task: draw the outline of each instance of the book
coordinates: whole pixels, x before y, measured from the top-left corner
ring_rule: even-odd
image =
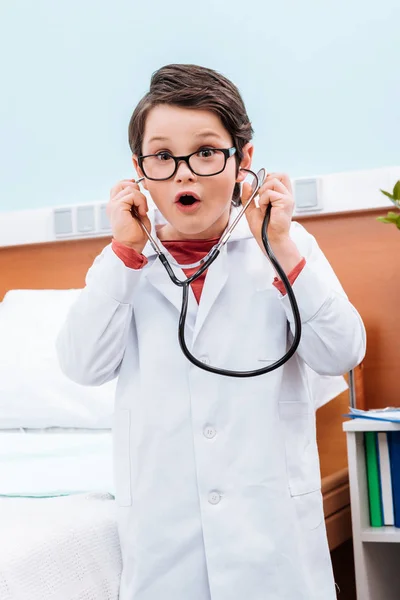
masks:
[[[377,409],[363,410],[354,408],[350,408],[350,412],[342,416],[354,418],[362,418],[378,420],[400,423],[400,408],[389,407],[384,409]]]
[[[386,526],[394,526],[394,516],[393,493],[392,485],[391,468],[389,452],[388,437],[386,432],[379,432],[377,436],[378,448],[377,450],[378,454],[378,460],[380,475],[382,509],[383,517],[383,524]]]
[[[394,522],[395,526],[400,528],[400,431],[392,431],[388,433],[389,450],[391,469],[392,487],[393,493],[394,515]]]
[[[383,524],[381,498],[380,480],[377,450],[377,437],[375,432],[364,432],[367,478],[370,515],[370,522],[372,527],[381,527]]]

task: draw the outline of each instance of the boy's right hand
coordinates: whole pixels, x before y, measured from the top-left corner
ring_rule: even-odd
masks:
[[[133,180],[122,180],[111,189],[109,202],[107,206],[107,214],[111,225],[113,236],[116,241],[134,249],[141,254],[148,240],[146,235],[136,218],[134,218],[131,212],[132,206],[136,207],[136,211],[140,218],[141,222],[145,225],[149,232],[151,231],[151,225],[147,216],[148,208],[146,196],[140,190],[139,185]]]

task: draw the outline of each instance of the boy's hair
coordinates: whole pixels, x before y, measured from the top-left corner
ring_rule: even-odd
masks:
[[[152,75],[149,92],[140,100],[131,117],[128,130],[129,145],[133,154],[141,155],[142,151],[142,145],[147,114],[154,107],[161,104],[174,105],[180,107],[211,111],[219,116],[224,126],[231,136],[237,151],[235,155],[238,169],[243,156],[242,149],[252,138],[253,130],[240,93],[236,86],[228,79],[214,70],[195,65],[177,64],[170,64],[159,69]],[[234,190],[232,201],[235,205],[240,204],[240,185],[236,184]]]

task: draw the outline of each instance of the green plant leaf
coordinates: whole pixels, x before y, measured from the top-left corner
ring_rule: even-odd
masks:
[[[377,220],[382,222],[385,223],[395,223],[396,225],[400,224],[400,215],[396,213],[392,212],[388,212],[386,216],[387,217],[377,217]]]
[[[400,179],[395,185],[393,189],[393,196],[392,194],[393,199],[398,200],[400,200]]]
[[[380,188],[381,193],[382,193],[392,200],[393,202],[394,198],[393,195],[390,193],[381,189]]]

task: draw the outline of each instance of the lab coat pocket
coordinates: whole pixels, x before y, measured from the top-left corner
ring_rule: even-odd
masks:
[[[130,410],[126,409],[117,409],[114,414],[113,433],[114,442],[113,447],[113,458],[114,478],[116,503],[120,506],[128,506],[132,505],[131,486],[130,442]]]
[[[288,482],[291,495],[296,496],[307,494],[319,490],[321,485],[318,453],[315,430],[315,416],[310,407],[308,402],[279,402],[279,411],[284,439]]]

